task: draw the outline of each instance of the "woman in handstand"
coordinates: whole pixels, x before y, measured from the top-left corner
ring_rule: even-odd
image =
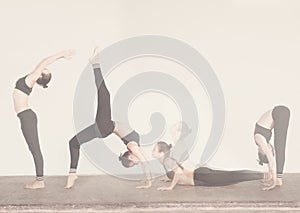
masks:
[[[94,53],[90,61],[92,65],[94,73],[96,86],[97,88],[98,104],[96,116],[95,123],[84,129],[72,138],[69,142],[71,161],[69,174],[65,188],[70,188],[74,186],[75,181],[78,177],[76,174],[79,159],[80,149],[81,145],[90,141],[95,138],[104,138],[108,136],[113,133],[117,135],[125,145],[128,150],[122,155],[119,158],[123,166],[128,168],[136,165],[141,164],[141,165],[146,177],[146,184],[136,188],[147,188],[151,187],[152,183],[152,177],[147,160],[141,150],[139,141],[140,137],[138,133],[134,130],[127,124],[122,123],[115,121],[111,120],[111,113],[110,94],[108,90],[104,81],[100,67],[99,60],[97,56],[98,51],[96,50],[99,48],[95,48]]]

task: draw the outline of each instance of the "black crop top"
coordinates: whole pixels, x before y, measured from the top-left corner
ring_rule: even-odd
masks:
[[[31,88],[26,84],[25,79],[27,76],[27,75],[23,77],[18,79],[16,83],[15,88],[23,92],[29,96],[32,91],[32,88]]]
[[[124,137],[120,139],[124,142],[125,146],[126,145],[130,142],[134,141],[135,142],[139,145],[137,146],[140,146],[139,140],[140,142],[140,136],[137,132],[133,130],[133,131]]]
[[[183,170],[184,168],[183,166],[179,164],[176,160],[170,157],[166,157],[163,161],[163,165],[166,172],[167,177],[172,180],[174,178],[175,172],[173,170],[169,171],[166,167],[165,162],[166,159],[170,159],[174,161],[175,163],[176,161],[176,165]]]

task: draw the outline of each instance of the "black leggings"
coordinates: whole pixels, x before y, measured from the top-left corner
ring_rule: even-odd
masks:
[[[103,78],[99,64],[93,64],[93,68],[95,77],[95,82],[97,87],[98,95],[98,106],[96,116],[95,123],[86,128],[73,137],[69,142],[69,146],[71,158],[71,162],[70,169],[71,167],[71,172],[76,170],[78,165],[80,145],[84,143],[88,142],[95,138],[104,138],[111,134],[115,127],[114,123],[111,119],[111,114],[110,95]]]
[[[223,186],[236,184],[241,182],[248,181],[258,180],[263,178],[263,173],[252,171],[247,170],[231,171],[214,170],[206,167],[199,167],[201,168],[197,168],[194,172],[194,182],[196,186]]]
[[[21,129],[28,146],[29,149],[33,157],[35,165],[36,173],[37,180],[42,180],[43,176],[43,158],[40,147],[39,142],[37,124],[37,117],[35,113],[30,109],[27,109],[17,114],[20,120],[21,124]]]
[[[289,123],[290,115],[290,111],[287,107],[283,106],[277,106],[273,109],[272,114],[272,115],[274,122],[274,143],[276,159],[276,163],[277,177],[282,177],[284,164],[285,162],[285,154],[286,146],[287,134]]]

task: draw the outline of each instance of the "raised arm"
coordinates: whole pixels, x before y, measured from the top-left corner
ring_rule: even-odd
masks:
[[[138,188],[150,188],[152,185],[152,175],[150,170],[150,166],[146,158],[142,152],[139,146],[138,146],[134,143],[129,143],[128,145],[128,149],[139,159],[140,163],[141,166],[146,178],[146,184],[141,186],[136,187]]]
[[[70,59],[75,53],[75,51],[73,50],[67,50],[63,51],[48,57],[43,59],[34,69],[28,76],[30,83],[34,82],[40,77],[43,70],[48,66],[58,60],[62,58],[66,59]]]

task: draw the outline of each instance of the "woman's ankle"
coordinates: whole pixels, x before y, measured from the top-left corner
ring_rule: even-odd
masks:
[[[36,179],[36,181],[44,181],[44,177],[42,176],[37,176]]]

